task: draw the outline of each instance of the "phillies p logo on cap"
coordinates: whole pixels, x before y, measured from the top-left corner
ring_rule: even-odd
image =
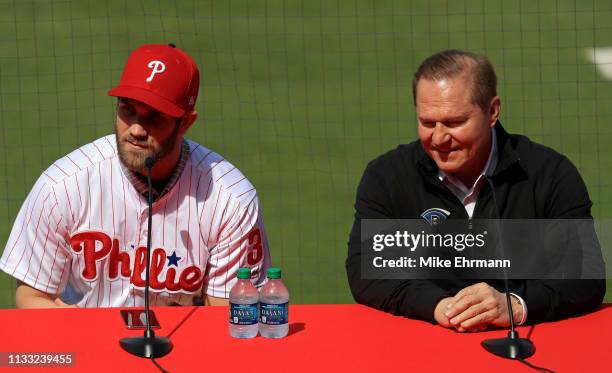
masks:
[[[151,61],[148,65],[148,67],[152,69],[151,75],[145,80],[148,82],[152,81],[156,73],[161,73],[165,71],[165,65],[163,62],[159,61]]]
[[[118,85],[107,92],[109,96],[130,98],[142,102],[167,115],[179,118],[194,108],[199,88],[199,70],[193,59],[183,51],[172,44],[165,45],[161,44],[151,44],[142,46],[133,51],[129,57]]]

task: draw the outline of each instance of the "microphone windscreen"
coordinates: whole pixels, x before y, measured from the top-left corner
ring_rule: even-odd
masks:
[[[155,162],[154,158],[152,157],[147,157],[145,160],[145,166],[148,168],[152,168]]]

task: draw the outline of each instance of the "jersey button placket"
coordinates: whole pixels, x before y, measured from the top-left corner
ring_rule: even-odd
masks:
[[[140,241],[139,245],[144,246],[146,246],[147,228],[148,210],[148,209],[149,208],[144,208],[141,213],[139,217],[139,221],[140,233],[141,243]]]

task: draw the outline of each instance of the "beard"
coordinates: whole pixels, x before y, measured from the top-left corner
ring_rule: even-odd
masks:
[[[161,142],[152,142],[152,137],[149,136],[149,140],[139,140],[130,135],[126,130],[122,138],[115,129],[117,149],[119,158],[123,165],[131,171],[143,174],[146,173],[145,161],[147,157],[152,157],[156,162],[162,159],[170,153],[175,147],[178,138],[177,134],[180,126],[176,125],[173,131],[168,138]],[[128,143],[147,147],[147,149],[137,150],[132,148]]]

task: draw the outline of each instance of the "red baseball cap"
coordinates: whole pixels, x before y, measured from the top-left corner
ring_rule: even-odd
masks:
[[[142,46],[133,51],[129,57],[118,85],[107,92],[109,96],[130,98],[144,103],[164,114],[174,117],[181,117],[187,112],[193,110],[199,89],[199,71],[197,65],[191,57],[173,44],[151,44]]]

